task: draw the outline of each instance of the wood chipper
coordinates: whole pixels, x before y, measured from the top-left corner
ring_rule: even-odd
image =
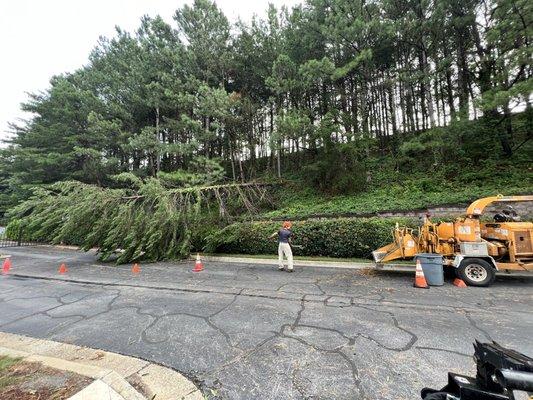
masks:
[[[410,259],[419,253],[433,253],[442,255],[445,267],[455,267],[457,276],[464,280],[470,286],[489,286],[494,280],[496,271],[504,270],[513,271],[533,271],[533,222],[521,222],[512,207],[497,214],[492,222],[481,222],[480,218],[485,208],[493,202],[504,203],[533,201],[533,195],[519,196],[505,196],[499,195],[476,200],[467,209],[466,216],[458,218],[453,222],[441,222],[435,223],[426,217],[421,227],[417,230],[397,225],[393,232],[394,242],[372,252],[376,264],[399,259]]]

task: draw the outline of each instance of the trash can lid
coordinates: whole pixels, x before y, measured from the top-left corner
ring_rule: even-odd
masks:
[[[415,259],[417,258],[436,259],[442,259],[442,255],[441,254],[431,253],[417,253],[419,254],[415,254]]]

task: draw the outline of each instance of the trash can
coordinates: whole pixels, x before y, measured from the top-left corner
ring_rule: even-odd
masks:
[[[428,253],[420,253],[415,255],[415,261],[420,260],[423,272],[428,285],[433,286],[442,286],[444,282],[443,259],[442,256],[438,254]]]

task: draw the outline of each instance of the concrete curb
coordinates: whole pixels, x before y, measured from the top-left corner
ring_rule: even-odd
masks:
[[[320,261],[302,260],[294,259],[294,266],[303,266],[319,268],[331,268],[356,270],[371,269],[378,271],[395,272],[415,272],[415,264],[396,264],[392,263],[382,264],[359,262],[333,261]],[[267,259],[240,257],[234,257],[210,255],[202,255],[202,260],[207,261],[233,263],[240,263],[272,266],[277,264],[277,260],[273,259]],[[497,276],[505,276],[524,277],[529,278],[533,277],[533,272],[525,271],[497,271]],[[196,259],[191,255],[190,260]]]
[[[404,264],[377,264],[370,262],[367,263],[363,262],[329,261],[323,261],[301,260],[295,257],[294,266],[302,266],[322,268],[329,268],[352,269],[357,270],[371,268],[378,270],[388,271],[407,272],[414,271],[414,265]],[[234,257],[211,255],[201,255],[203,260],[208,261],[234,263],[243,263],[263,265],[277,265],[276,259],[260,258]],[[38,247],[62,250],[69,250],[76,251],[81,250],[80,247],[67,245],[57,245],[39,244]],[[188,258],[194,261],[197,257],[193,254]]]
[[[70,245],[53,245],[41,244],[38,246],[42,247],[46,247],[59,249],[64,250],[70,250],[77,251],[82,249],[78,246]]]
[[[324,261],[300,260],[296,258],[294,260],[294,266],[302,266],[322,268],[329,268],[350,269],[359,270],[368,268],[373,269],[386,271],[409,272],[415,271],[414,265],[404,264],[377,264],[370,262],[366,263],[362,262],[332,261]],[[260,258],[234,257],[210,255],[202,255],[202,259],[206,261],[234,263],[242,263],[262,265],[276,265],[278,261],[274,259]],[[189,258],[194,261],[195,257],[192,256]]]
[[[176,371],[141,359],[104,351],[41,339],[37,339],[13,334],[0,332],[0,355],[18,357],[30,362],[40,362],[46,366],[60,370],[73,372],[103,382],[126,400],[147,400],[145,396],[137,391],[129,382],[134,382],[142,387],[149,399],[166,400],[200,400],[204,398],[201,392],[192,382]]]
[[[353,270],[372,269],[377,271],[396,272],[415,272],[415,264],[400,264],[396,263],[378,264],[371,262],[359,262],[311,260],[301,260],[297,258],[293,261],[295,266],[299,266],[321,268],[326,268],[349,269]],[[277,265],[276,259],[260,258],[236,257],[220,256],[209,254],[211,255],[202,255],[202,259],[206,261],[247,264],[266,265]],[[505,276],[524,277],[529,278],[533,277],[533,271],[509,271],[505,270],[496,272],[498,276]],[[77,251],[81,250],[79,247],[62,245],[39,245],[39,247],[50,248],[55,248],[61,250],[68,250]],[[0,254],[0,259],[10,257],[12,255],[4,255]],[[195,260],[195,256],[191,253],[189,260]]]

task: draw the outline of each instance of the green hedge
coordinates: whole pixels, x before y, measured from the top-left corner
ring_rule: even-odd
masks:
[[[295,222],[292,227],[294,232],[293,243],[303,247],[297,251],[300,256],[324,256],[349,258],[353,257],[364,258],[369,258],[372,251],[392,241],[392,230],[396,222],[402,225],[414,227],[419,224],[418,219],[406,218],[340,218],[336,219],[319,219]],[[221,230],[210,235],[207,239],[206,251],[214,253],[260,254],[277,253],[277,242],[267,237],[280,229],[280,222],[266,221],[260,222],[249,222],[232,224]]]

